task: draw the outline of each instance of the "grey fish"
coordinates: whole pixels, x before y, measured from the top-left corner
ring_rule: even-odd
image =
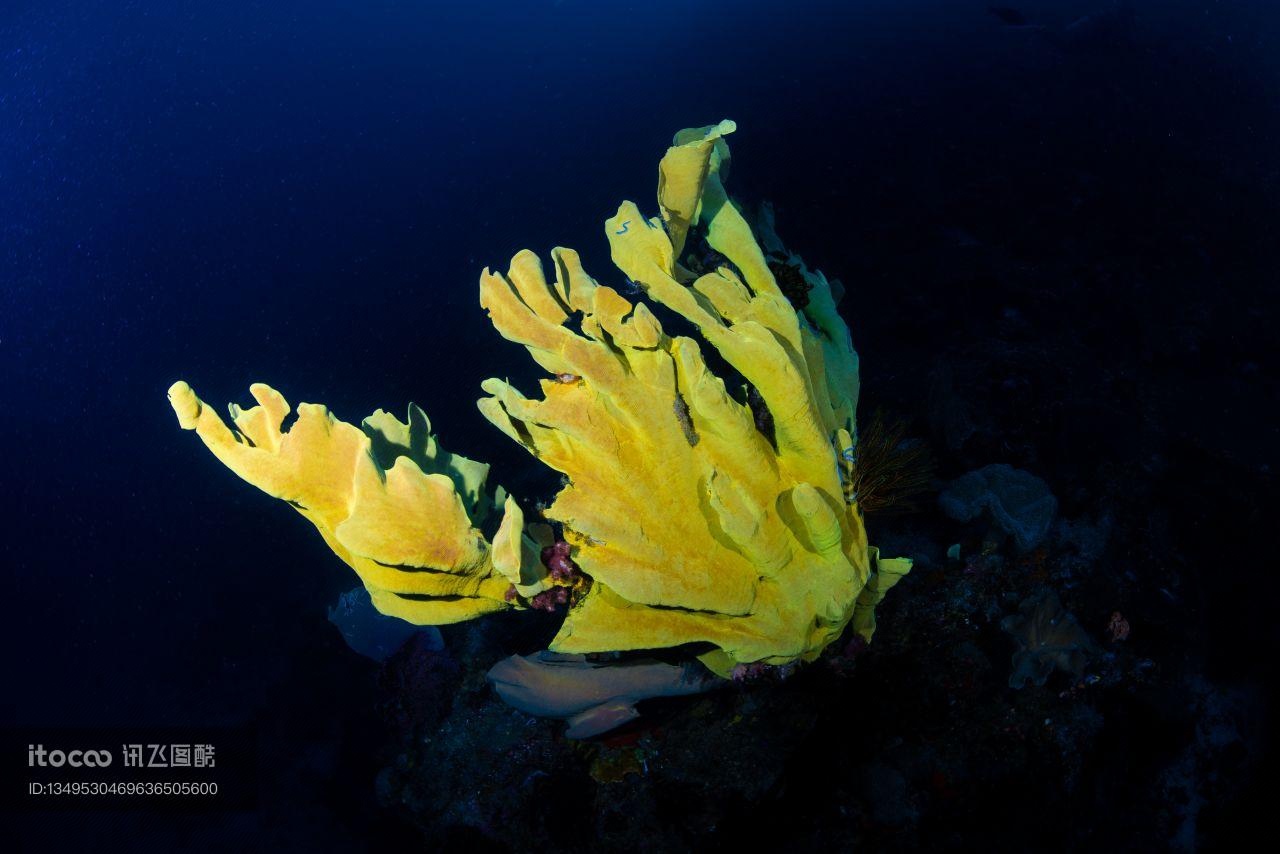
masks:
[[[568,738],[583,739],[606,732],[638,717],[636,702],[654,697],[687,695],[704,692],[725,682],[695,663],[679,666],[651,660],[603,663],[589,662],[584,655],[567,655],[543,651],[527,656],[511,656],[499,662],[488,671],[487,677],[499,695],[508,705],[533,715],[565,719],[569,722]]]

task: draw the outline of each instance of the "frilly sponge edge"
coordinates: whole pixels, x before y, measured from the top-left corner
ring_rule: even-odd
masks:
[[[535,253],[521,251],[505,274],[486,270],[480,278],[481,302],[501,336],[521,344],[555,378],[542,381],[542,399],[529,399],[501,379],[487,379],[479,409],[494,425],[568,480],[545,515],[561,525],[578,567],[592,581],[574,601],[551,650],[570,653],[657,648],[693,643],[713,645],[702,661],[722,675],[739,663],[811,660],[851,622],[868,638],[874,629],[874,605],[911,564],[876,559],[846,485],[853,455],[858,362],[831,282],[790,255],[810,284],[808,304],[798,313],[779,289],[755,235],[722,186],[730,153],[722,137],[736,129],[729,123],[681,131],[659,165],[659,217],[647,218],[629,201],[605,224],[614,263],[649,299],[691,322],[708,345],[757,392],[772,418],[772,437],[761,431],[745,395],[734,395],[707,365],[697,339],[669,335],[644,301],[632,301],[586,274],[572,249],[552,249],[551,281]],[[509,606],[511,588],[528,597],[551,584],[515,501],[485,493],[486,465],[441,450],[421,409],[411,406],[408,425],[379,410],[358,427],[336,420],[322,405],[302,404],[291,430],[280,432],[290,407],[276,391],[260,383],[250,388],[258,406],[232,410],[233,432],[181,381],[169,390],[182,427],[194,430],[221,461],[250,483],[292,504],[318,528],[331,548],[359,574],[378,610],[420,624],[448,624]],[[678,262],[695,225],[718,260],[714,272],[696,275]],[[502,523],[490,542],[477,527],[498,504],[504,505]],[[775,256],[781,244],[766,221],[761,238]]]
[[[291,429],[283,433],[280,426],[291,407],[277,391],[261,383],[250,387],[258,405],[246,410],[231,405],[234,432],[181,381],[170,387],[169,397],[183,429],[194,429],[214,455],[239,476],[273,496],[288,502],[316,526],[330,548],[358,573],[379,611],[420,625],[453,623],[505,607],[504,593],[510,583],[494,570],[494,548],[472,524],[472,517],[484,514],[488,501],[482,490],[488,466],[440,450],[422,411],[411,406],[408,425],[379,410],[358,427],[335,419],[324,406],[302,403]]]

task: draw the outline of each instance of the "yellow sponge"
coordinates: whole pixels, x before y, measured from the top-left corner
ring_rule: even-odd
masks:
[[[628,298],[587,274],[574,250],[555,248],[549,270],[528,250],[516,254],[506,272],[483,271],[479,297],[499,334],[523,345],[547,374],[537,398],[527,397],[503,379],[486,379],[480,409],[493,424],[566,479],[546,517],[559,523],[589,584],[575,583],[571,608],[551,649],[564,654],[698,645],[703,662],[723,676],[742,663],[784,664],[814,658],[856,618],[856,630],[869,637],[874,628],[874,607],[911,564],[874,557],[851,488],[859,366],[848,328],[835,309],[841,289],[782,248],[768,216],[762,227],[768,258],[752,228],[724,191],[733,121],[679,132],[659,167],[658,216],[648,217],[628,201],[604,224],[613,262],[649,302]],[[321,406],[303,404],[291,430],[280,431],[290,406],[265,384],[251,387],[259,406],[232,410],[233,432],[181,382],[169,394],[183,428],[194,429],[219,459],[243,478],[296,507],[361,577],[379,610],[420,624],[453,622],[505,607],[509,596],[532,597],[554,584],[538,557],[548,531],[533,535],[515,501],[483,492],[487,466],[440,450],[423,412],[412,406],[407,425],[380,410],[359,428],[336,420]],[[799,311],[777,285],[770,263],[794,266],[809,288],[807,302]],[[692,323],[698,337],[667,334],[651,303]],[[500,503],[505,514],[491,544],[475,526]],[[709,366],[704,349],[714,350],[730,372],[719,377]]]
[[[250,388],[259,405],[243,410],[232,404],[233,430],[183,382],[176,382],[168,395],[182,427],[196,432],[212,452],[235,473],[272,496],[285,500],[316,526],[331,549],[359,574],[379,611],[418,624],[449,624],[506,607],[507,578],[494,572],[490,544],[472,524],[469,513],[482,513],[488,500],[482,495],[487,466],[440,451],[423,411],[411,406],[408,424],[378,410],[358,428],[333,417],[324,406],[303,403],[290,430],[280,429],[291,408],[280,394],[263,383]]]

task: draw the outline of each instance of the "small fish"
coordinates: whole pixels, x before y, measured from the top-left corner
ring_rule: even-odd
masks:
[[[503,701],[521,711],[538,716],[565,719],[570,725],[565,737],[572,739],[589,738],[615,728],[639,716],[636,703],[650,698],[698,694],[724,683],[695,663],[681,666],[649,660],[612,664],[591,663],[582,655],[558,654],[544,651],[523,657],[514,655],[497,663],[488,671],[487,678]]]

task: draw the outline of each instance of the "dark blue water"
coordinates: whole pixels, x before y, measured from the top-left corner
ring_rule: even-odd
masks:
[[[175,424],[164,390],[184,378],[209,402],[245,401],[250,382],[269,381],[291,401],[323,402],[345,421],[419,402],[450,449],[492,461],[497,481],[539,487],[526,456],[489,426],[473,406],[485,376],[536,377],[523,351],[495,336],[477,300],[477,276],[522,248],[577,247],[596,276],[612,282],[602,222],[624,198],[654,210],[655,165],[676,129],[734,118],[732,192],[776,203],[783,236],[813,264],[844,279],[868,396],[921,420],[937,359],[993,337],[1011,309],[1029,325],[978,373],[1005,375],[1012,365],[1043,364],[1039,382],[992,415],[1052,473],[1067,505],[1094,501],[1106,466],[1145,460],[1171,530],[1161,535],[1189,575],[1158,636],[1177,638],[1180,608],[1194,609],[1197,662],[1212,679],[1267,685],[1275,580],[1264,571],[1267,516],[1249,516],[1274,493],[1275,295],[1280,207],[1280,14],[1266,2],[1133,2],[1131,17],[1059,39],[1081,15],[1114,13],[1103,0],[1028,0],[1017,8],[1046,30],[1007,28],[979,2],[422,2],[10,2],[0,5],[0,559],[4,572],[2,720],[7,724],[234,723],[343,689],[321,676],[343,652],[323,614],[352,577],[289,508],[243,485]],[[353,839],[378,817],[344,817]]]

